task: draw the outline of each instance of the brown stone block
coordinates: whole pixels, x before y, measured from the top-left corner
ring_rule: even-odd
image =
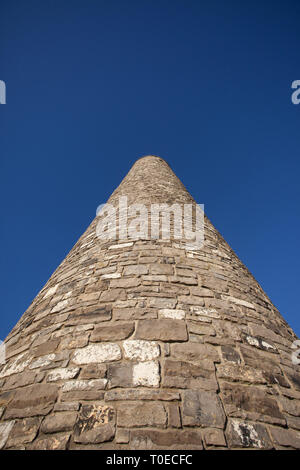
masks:
[[[136,329],[135,338],[149,340],[168,341],[166,342],[175,341],[187,341],[188,337],[187,334],[186,325],[185,321],[181,320],[165,319],[157,319],[153,320],[147,320],[139,321]]]
[[[183,404],[182,417],[183,425],[186,426],[214,427],[223,429],[225,421],[225,416],[219,397],[214,393],[206,391],[186,390],[183,395]]]
[[[161,403],[154,402],[150,403],[134,402],[129,403],[119,404],[117,414],[117,422],[118,426],[127,428],[144,426],[157,427],[165,427],[167,423],[167,416],[166,411],[164,407]]]
[[[131,363],[117,363],[115,364],[109,364],[108,366],[107,377],[109,381],[108,388],[121,387],[133,387],[133,367]]]
[[[168,406],[168,427],[175,428],[181,428],[181,421],[180,410],[178,405],[173,403],[170,403]]]
[[[78,443],[82,443],[86,444],[91,443],[100,443],[112,440],[115,434],[115,412],[112,407],[105,405],[84,405],[81,410],[76,423],[74,433],[74,441]]]
[[[226,437],[228,444],[229,448],[250,448],[267,449],[271,449],[273,446],[265,426],[259,423],[253,423],[237,420],[229,419],[226,430]]]
[[[269,430],[273,440],[276,444],[280,446],[285,447],[296,449],[300,449],[300,433],[296,431],[288,429],[285,429],[277,427],[270,427]]]
[[[157,401],[155,400],[164,401],[176,401],[180,400],[180,396],[178,392],[172,392],[161,390],[145,390],[127,389],[122,390],[110,390],[105,393],[105,401],[125,401],[132,400],[130,401],[144,400]]]
[[[15,447],[23,444],[32,442],[37,435],[41,419],[39,418],[26,418],[20,421],[16,421],[7,441],[6,448]]]
[[[83,390],[79,391],[75,391],[63,392],[61,397],[61,401],[68,401],[66,402],[75,401],[89,401],[94,400],[98,401],[103,399],[104,397],[104,393],[100,391],[90,391]]]
[[[35,384],[17,390],[12,400],[7,406],[5,414],[5,419],[14,417],[19,418],[34,416],[45,415],[52,409],[58,394],[58,386],[51,384]]]
[[[92,342],[109,341],[122,340],[127,338],[133,334],[134,330],[134,323],[116,323],[118,324],[111,323],[110,325],[98,326],[93,331],[90,339]]]
[[[201,363],[205,359],[215,362],[220,362],[220,358],[217,350],[215,347],[208,344],[190,343],[180,343],[171,345],[171,359],[177,359],[183,361],[197,363]]]
[[[46,434],[51,433],[67,431],[71,430],[74,427],[77,416],[77,412],[75,411],[73,412],[61,412],[55,413],[44,418],[41,427],[41,431]]]
[[[234,363],[239,364],[241,363],[241,359],[240,355],[233,346],[223,345],[222,344],[221,349],[222,356],[225,361]]]
[[[219,429],[211,428],[213,429],[205,429],[203,432],[204,439],[206,446],[221,447],[226,447],[226,442],[223,431]]]
[[[100,297],[100,301],[107,302],[113,302],[117,300],[126,300],[126,293],[124,289],[117,288],[115,289],[111,289],[103,292]]]
[[[80,375],[81,380],[82,379],[90,379],[105,378],[106,376],[107,367],[106,364],[97,364],[93,363],[82,367]]]
[[[255,413],[255,417],[260,420],[261,417],[271,422],[285,423],[284,418],[279,409],[277,401],[274,398],[267,394],[267,389],[263,389],[253,386],[229,384],[230,383],[220,383],[221,393],[221,397],[226,409],[226,413],[230,416],[242,417],[241,411]]]
[[[243,382],[250,383],[265,384],[266,380],[261,370],[238,364],[218,364],[217,367],[217,377],[220,378],[230,380],[234,382]]]
[[[33,357],[39,357],[41,356],[50,354],[54,352],[57,348],[60,342],[60,340],[59,339],[55,339],[53,340],[47,341],[34,349],[33,353]]]
[[[114,308],[113,311],[113,316],[115,320],[128,320],[149,319],[153,319],[157,318],[157,309],[145,308]]]
[[[34,442],[25,448],[28,450],[66,450],[70,438],[70,434],[57,434],[57,435],[49,437],[41,437],[34,441]]]
[[[155,449],[168,448],[173,449],[190,449],[201,450],[203,447],[201,434],[199,430],[191,430],[185,429],[183,430],[168,430],[164,431],[154,430],[131,430],[131,436],[130,447],[134,449]]]

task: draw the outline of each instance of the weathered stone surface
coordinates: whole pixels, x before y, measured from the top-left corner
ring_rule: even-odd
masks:
[[[54,436],[44,437],[40,437],[27,447],[28,450],[66,450],[71,434],[69,433],[65,433],[67,434],[58,434]]]
[[[109,381],[109,388],[120,387],[133,387],[133,365],[129,363],[117,363],[115,364],[109,364],[108,366],[107,377]]]
[[[215,376],[214,370],[215,371],[213,362],[210,362],[206,360],[198,363],[202,365],[193,364],[181,361],[175,361],[171,359],[166,359],[163,364],[163,375],[162,386],[168,388],[189,388],[196,389],[201,388],[205,390],[217,390],[218,386]]]
[[[146,361],[148,362],[143,362],[133,365],[132,375],[133,377],[133,385],[136,386],[154,387],[158,387],[160,382],[159,363],[156,361]]]
[[[155,402],[150,403],[148,402],[144,403],[142,402],[131,402],[129,403],[119,404],[118,409],[117,416],[117,420],[118,426],[127,428],[144,426],[157,427],[165,427],[167,422],[167,416],[166,411],[163,404]]]
[[[257,383],[265,384],[266,380],[262,371],[257,369],[252,368],[248,366],[239,365],[231,364],[221,364],[217,366],[217,377],[220,378],[230,380],[236,382]]]
[[[153,274],[159,274],[172,275],[173,273],[173,269],[174,269],[171,265],[167,264],[154,264],[150,266],[150,273]]]
[[[116,443],[120,444],[124,444],[128,443],[130,438],[130,434],[129,430],[123,429],[121,428],[116,431],[116,439],[115,437]]]
[[[159,319],[155,320],[144,320],[138,321],[135,337],[141,339],[163,341],[187,341],[188,338],[187,333],[185,321],[181,320],[165,319]]]
[[[113,302],[117,300],[124,300],[126,299],[126,295],[125,290],[116,288],[117,289],[113,289],[106,291],[103,292],[100,297],[100,301],[107,302]]]
[[[188,327],[189,333],[191,333],[201,335],[206,335],[215,336],[216,333],[214,328],[210,326],[205,324],[201,324],[197,322],[190,322],[188,323]]]
[[[265,392],[266,390],[253,386],[229,384],[228,382],[221,385],[221,397],[225,406],[226,414],[230,416],[242,417],[241,411],[248,412],[260,415],[269,422],[276,422],[284,424],[283,416],[279,409],[277,401]],[[254,418],[261,420],[259,415]]]
[[[200,250],[190,246],[188,239],[175,240],[171,221],[171,239],[152,238],[112,240],[99,238],[97,232],[98,216],[55,272],[5,341],[5,364],[0,364],[0,447],[7,449],[98,449],[105,450],[162,449],[241,448],[297,448],[300,434],[300,367],[291,362],[292,343],[297,338],[255,280],[205,216],[204,223],[204,243]],[[140,159],[109,201],[117,208],[120,196],[127,196],[129,206],[133,203],[154,204],[195,203],[163,160],[150,156]]]
[[[144,274],[148,274],[148,269],[146,266],[142,265],[129,265],[131,266],[126,266],[124,269],[124,276],[129,275],[135,275],[139,276]]]
[[[103,399],[105,394],[101,391],[77,390],[73,391],[63,392],[61,396],[61,401],[65,402],[78,401],[99,401]]]
[[[48,374],[47,378],[47,382],[53,382],[61,380],[67,380],[75,378],[78,374],[80,370],[78,367],[70,367],[68,368],[60,368],[56,369]]]
[[[270,433],[275,443],[276,444],[280,446],[285,447],[296,449],[300,449],[300,434],[299,432],[287,429],[283,429],[278,427],[270,427]]]
[[[181,320],[185,318],[185,311],[180,309],[160,309],[159,312],[159,316],[165,318],[169,318],[174,319]]]
[[[272,448],[271,440],[264,425],[257,423],[251,423],[243,421],[234,420],[230,419],[227,426],[226,431],[226,437],[229,447],[233,448],[237,448],[244,447],[249,448],[268,449]]]
[[[92,363],[82,367],[80,374],[80,378],[83,379],[89,379],[106,378],[107,366],[106,364],[98,364]]]
[[[77,412],[75,411],[73,412],[63,412],[55,413],[44,418],[41,427],[41,431],[46,434],[49,433],[62,432],[71,430],[74,427],[77,416]]]
[[[152,297],[154,298],[149,299],[149,307],[151,307],[161,309],[171,309],[175,308],[176,303],[177,303],[176,299],[168,298]]]
[[[60,340],[58,339],[53,339],[55,340],[48,341],[35,348],[34,347],[33,355],[34,357],[38,357],[50,354],[56,351],[57,348],[60,342]]]
[[[159,346],[156,342],[152,341],[136,340],[127,340],[123,342],[123,346],[125,358],[132,360],[149,361],[157,358],[160,354],[160,350]]]
[[[135,400],[166,401],[176,401],[180,400],[180,394],[177,392],[172,392],[161,390],[143,390],[127,389],[122,390],[110,390],[105,393],[105,401],[126,401],[130,400],[137,401]]]
[[[183,425],[186,426],[214,427],[223,429],[225,421],[225,415],[220,401],[218,397],[215,393],[204,391],[189,390],[184,392],[183,397],[183,410],[182,415]]]
[[[13,374],[16,374],[24,371],[24,370],[28,365],[31,362],[32,358],[30,357],[25,353],[19,355],[11,362],[9,362],[5,365],[0,373],[0,379],[9,376]]]
[[[161,448],[187,449],[201,450],[203,448],[201,434],[198,430],[192,430],[187,429],[183,430],[168,430],[164,431],[158,430],[131,430],[131,448],[133,449],[144,450],[156,448],[161,449]]]
[[[118,324],[111,323],[113,324],[101,326],[97,326],[93,332],[92,331],[91,340],[92,342],[109,341],[113,341],[122,340],[127,338],[133,334],[134,330],[134,323],[116,323]]]
[[[232,346],[222,345],[221,346],[221,350],[223,359],[228,362],[234,362],[232,363],[240,364],[241,362],[241,358],[238,352]]]
[[[121,352],[120,348],[117,344],[111,343],[106,343],[104,344],[94,344],[78,350],[74,352],[73,361],[74,363],[79,365],[84,364],[103,362],[113,361],[121,359]]]
[[[68,403],[66,402],[64,403],[56,403],[54,407],[54,412],[57,411],[78,411],[80,406],[81,405],[77,402],[72,402]]]
[[[180,411],[178,405],[173,403],[170,403],[168,406],[168,426],[172,428],[181,428],[181,422]]]
[[[215,429],[211,428],[213,429],[206,429],[203,431],[204,439],[206,446],[222,447],[226,447],[226,442],[223,431],[219,429]]]
[[[113,279],[110,284],[112,288],[125,288],[125,289],[139,286],[141,284],[141,280],[137,278],[124,278],[120,279]]]
[[[24,444],[32,442],[37,435],[40,423],[40,418],[25,418],[25,419],[17,421],[15,423],[12,430],[6,443],[6,448],[15,447]]]
[[[52,408],[57,398],[58,390],[57,386],[53,384],[35,384],[17,390],[12,400],[7,407],[4,415],[5,419],[14,418],[20,418],[33,416],[46,415]]]
[[[62,389],[63,392],[87,390],[85,391],[94,391],[101,390],[105,389],[107,383],[107,379],[101,378],[102,379],[84,380],[72,380],[68,381],[63,384]]]
[[[14,425],[14,421],[5,421],[7,422],[0,423],[0,450],[4,447],[11,431]]]
[[[36,378],[36,372],[32,372],[24,371],[24,372],[10,376],[6,379],[4,386],[1,389],[6,390],[18,388],[28,385],[30,385],[34,383]]]
[[[84,405],[79,415],[75,426],[74,441],[80,443],[99,443],[112,440],[115,434],[115,412],[112,407],[105,405]]]
[[[148,319],[157,318],[157,310],[155,309],[147,308],[149,309],[143,308],[114,308],[113,311],[113,316],[115,320],[122,320],[124,321],[129,320]]]
[[[189,362],[199,363],[205,359],[207,359],[215,362],[219,362],[220,360],[218,352],[216,348],[208,344],[202,344],[186,342],[186,343],[171,344],[171,356],[172,358],[184,361]]]

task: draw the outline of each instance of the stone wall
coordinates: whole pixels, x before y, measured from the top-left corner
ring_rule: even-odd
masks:
[[[0,449],[200,449],[229,448],[300,449],[300,367],[291,363],[291,343],[297,338],[258,284],[207,218],[205,224],[205,244],[200,252],[186,251],[184,244],[177,241],[149,240],[100,242],[95,233],[96,219],[90,226],[52,276],[6,339],[7,362],[0,370]],[[190,201],[191,197],[163,160],[151,157],[138,161],[110,200],[127,191],[133,201],[155,200],[175,199]],[[170,184],[161,185],[162,178]]]

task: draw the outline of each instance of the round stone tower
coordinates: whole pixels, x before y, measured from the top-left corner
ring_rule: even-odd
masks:
[[[97,216],[43,288],[6,339],[6,359],[0,370],[0,449],[171,449],[256,448],[263,449],[300,448],[300,366],[291,358],[291,345],[297,338],[254,278],[206,217],[204,221],[204,242],[200,249],[189,247],[185,240],[175,237],[175,228],[171,224],[171,237],[124,237],[124,227],[134,221],[134,211],[128,214],[123,211],[118,220],[118,230],[123,235],[112,239],[99,236],[99,222],[103,214]],[[142,204],[148,209],[155,204],[196,205],[194,200],[163,159],[148,155],[138,160],[108,201],[115,210],[127,196],[127,205]],[[107,233],[113,233],[113,227],[109,225]]]

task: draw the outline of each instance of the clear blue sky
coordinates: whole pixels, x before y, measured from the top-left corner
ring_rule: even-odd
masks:
[[[94,217],[97,206],[105,201],[140,155],[153,154],[164,157],[198,202],[204,203],[207,215],[254,275],[296,333],[300,336],[299,299],[299,243],[300,235],[299,208],[299,139],[300,107],[291,103],[291,82],[299,78],[300,1],[161,0],[79,1],[2,0],[0,6],[0,78],[7,84],[7,104],[0,107],[1,157],[1,269],[0,276],[1,302],[0,339],[4,338]]]

